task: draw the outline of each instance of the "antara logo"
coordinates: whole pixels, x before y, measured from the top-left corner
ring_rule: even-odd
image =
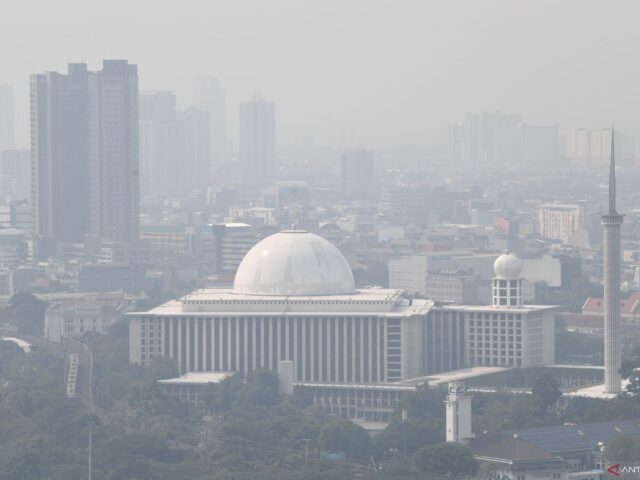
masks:
[[[634,466],[615,464],[607,469],[608,472],[618,477],[625,473],[636,473],[636,474],[640,473],[640,465],[632,465]]]

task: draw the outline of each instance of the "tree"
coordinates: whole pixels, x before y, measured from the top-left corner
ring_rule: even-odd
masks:
[[[411,421],[403,422],[399,419],[394,419],[376,440],[379,454],[383,455],[391,449],[396,449],[400,452],[406,452],[409,456],[423,446],[439,443],[444,441],[445,423],[443,419],[431,417],[424,418],[418,417],[410,417]]]
[[[629,383],[626,388],[629,395],[634,397],[640,400],[640,368],[635,368],[629,376]]]
[[[417,451],[415,460],[418,467],[426,473],[446,475],[467,476],[473,476],[477,472],[478,466],[470,449],[457,443],[447,442],[423,447]]]
[[[608,441],[605,447],[605,456],[609,464],[636,461],[640,458],[640,439],[634,437],[622,436],[617,436]]]
[[[367,432],[361,427],[349,421],[340,419],[332,421],[321,428],[318,437],[317,443],[321,450],[337,452],[344,452],[348,458],[361,460],[366,459],[371,455],[371,439]]]
[[[477,473],[477,478],[484,480],[492,480],[497,478],[497,465],[492,462],[482,462],[479,466]]]
[[[48,305],[30,293],[16,293],[9,300],[7,308],[7,315],[9,323],[16,325],[21,333],[36,336],[42,336],[44,331],[44,313]]]
[[[533,397],[540,408],[545,412],[560,398],[561,394],[557,381],[549,372],[543,372],[535,381],[532,388]]]

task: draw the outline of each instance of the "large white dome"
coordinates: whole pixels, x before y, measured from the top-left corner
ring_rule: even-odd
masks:
[[[506,254],[501,255],[494,261],[494,272],[497,279],[518,279],[521,275],[523,266],[521,260],[516,256],[507,252]]]
[[[319,236],[302,230],[289,230],[274,234],[257,243],[244,257],[236,273],[233,292],[240,294],[289,296],[347,294],[354,292],[354,280],[350,266],[342,254],[333,244]]]

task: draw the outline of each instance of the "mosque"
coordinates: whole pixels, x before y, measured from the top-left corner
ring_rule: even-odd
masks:
[[[407,299],[402,290],[378,288],[355,289],[353,274],[345,258],[335,246],[318,235],[303,230],[291,229],[274,234],[259,242],[246,254],[237,271],[233,287],[199,290],[146,312],[137,312],[129,315],[130,362],[147,365],[156,357],[169,357],[175,360],[181,373],[228,372],[243,375],[257,369],[277,369],[283,361],[291,366],[292,382],[315,390],[317,404],[347,418],[359,417],[373,421],[385,421],[403,391],[425,376],[471,368],[527,367],[554,364],[554,307],[522,304],[522,262],[515,256],[506,252],[495,261],[491,306],[448,305],[425,299]]]

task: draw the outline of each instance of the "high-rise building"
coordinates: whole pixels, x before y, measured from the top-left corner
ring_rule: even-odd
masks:
[[[86,64],[69,64],[67,75],[54,72],[31,75],[31,142],[32,200],[35,232],[40,235],[51,236],[64,241],[81,241],[90,233],[112,241],[125,242],[137,240],[139,235],[138,138],[138,91],[137,66],[129,64],[126,60],[105,60],[101,71],[89,72]]]
[[[583,129],[570,130],[566,136],[566,148],[565,152],[568,159],[579,163],[590,165],[604,165],[609,159],[609,149],[612,139],[612,129]],[[617,140],[621,140],[616,133]]]
[[[104,60],[103,70],[94,75],[96,87],[91,100],[91,105],[99,120],[99,127],[92,129],[95,138],[90,144],[98,151],[92,151],[90,156],[92,168],[90,177],[92,181],[91,187],[92,207],[90,213],[92,232],[105,239],[120,242],[138,241],[139,235],[139,162],[138,87],[137,66],[122,60]]]
[[[207,113],[192,107],[184,111],[178,111],[176,107],[176,97],[174,92],[148,92],[140,94],[140,144],[141,186],[142,194],[160,198],[186,194],[193,189],[205,190],[210,184],[210,169],[209,119]]]
[[[618,394],[621,390],[621,342],[620,333],[621,313],[620,309],[621,269],[621,226],[624,217],[618,213],[616,209],[615,164],[613,135],[611,135],[611,145],[609,179],[609,202],[608,211],[601,217],[604,230],[604,336],[605,394]]]
[[[448,133],[449,160],[458,165],[473,167],[489,164],[499,165],[503,164],[524,163],[532,164],[551,163],[557,159],[558,153],[558,125],[531,126],[524,123],[519,114],[493,113],[467,113],[463,121],[450,127]]]
[[[449,153],[453,162],[470,166],[479,165],[512,163],[521,159],[522,149],[522,135],[520,129],[522,122],[521,116],[516,114],[497,113],[467,113],[463,122],[449,128]]]
[[[365,199],[370,197],[372,193],[373,183],[373,155],[372,151],[360,150],[358,151],[348,151],[343,154],[341,160],[341,188],[343,195],[351,199]]]
[[[209,133],[211,164],[212,169],[220,165],[226,159],[229,149],[229,142],[227,134],[226,101],[226,91],[219,79],[212,77],[201,77],[196,82],[194,88],[194,93],[193,104],[197,109],[207,113],[209,117]]]
[[[584,202],[573,205],[551,204],[541,205],[538,209],[538,232],[542,237],[561,240],[564,243],[569,243],[572,235],[578,230],[587,226],[588,220],[586,204]]]
[[[174,92],[150,92],[140,94],[140,145],[141,167],[141,186],[143,195],[149,195],[153,197],[160,198],[183,193],[184,189],[184,175],[185,171],[182,158],[184,141],[182,127],[177,117],[176,98]]]
[[[14,128],[15,130],[14,108],[13,89],[9,84],[0,84],[0,155],[3,151],[15,148],[14,147],[15,136]]]
[[[0,154],[0,201],[6,202],[30,200],[31,198],[30,152],[26,150],[6,150]]]
[[[188,191],[195,189],[204,190],[211,185],[210,135],[210,127],[209,116],[207,112],[191,107],[184,111],[178,113],[178,118],[182,126],[184,143],[182,168],[184,169],[185,181],[185,186]]]
[[[240,104],[240,159],[242,167],[242,185],[248,188],[260,188],[271,184],[276,180],[277,168],[275,122],[275,106],[273,102],[263,100],[257,93],[251,100]]]

